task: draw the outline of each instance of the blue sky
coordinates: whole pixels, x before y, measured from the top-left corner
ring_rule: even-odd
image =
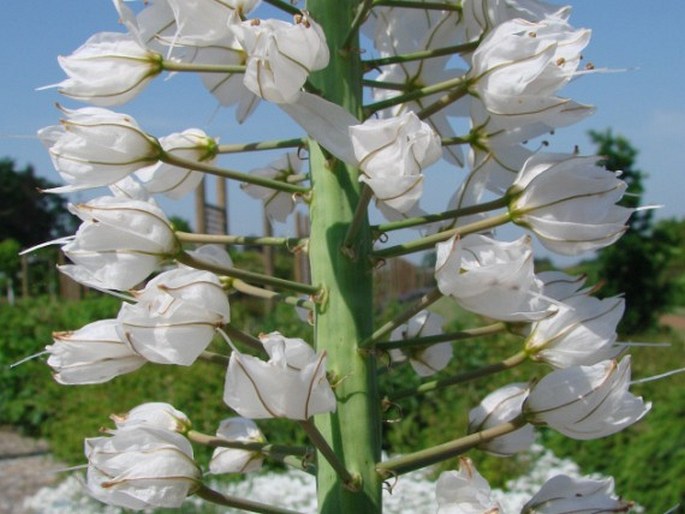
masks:
[[[666,205],[658,213],[658,217],[685,217],[685,167],[682,153],[685,146],[685,58],[682,53],[685,46],[685,3],[680,0],[661,0],[649,3],[635,0],[578,0],[573,3],[572,25],[593,29],[592,39],[584,58],[599,67],[629,70],[621,73],[598,74],[582,77],[563,91],[563,95],[597,106],[597,113],[582,124],[558,131],[555,137],[557,148],[570,151],[576,143],[586,154],[593,150],[585,134],[590,129],[612,128],[629,139],[640,151],[637,165],[649,174],[645,203]],[[55,101],[74,108],[82,105],[59,96],[54,90],[34,91],[37,87],[58,82],[64,78],[55,58],[59,54],[69,54],[95,32],[124,30],[117,22],[117,15],[110,0],[3,0],[3,16],[0,22],[0,60],[4,69],[0,107],[0,157],[9,156],[21,166],[31,162],[41,175],[59,183],[59,177],[52,167],[47,153],[35,137],[37,129],[57,123],[59,116]],[[158,136],[192,127],[202,128],[225,143],[292,137],[293,125],[282,121],[279,111],[262,104],[257,115],[241,127],[235,125],[232,110],[220,109],[195,76],[182,75],[166,80],[158,80],[133,102],[113,109],[132,114],[145,129]],[[234,233],[257,233],[261,227],[259,206],[231,185],[229,189],[231,228]],[[276,154],[248,154],[223,161],[226,166],[246,171],[263,165],[276,158]],[[192,197],[178,204],[163,202],[164,209],[192,220]],[[288,232],[289,227],[278,227],[280,232]],[[437,197],[433,200],[439,205],[443,200]]]

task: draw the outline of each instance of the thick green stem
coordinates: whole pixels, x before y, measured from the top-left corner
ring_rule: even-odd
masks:
[[[218,492],[202,484],[199,490],[195,492],[196,495],[209,502],[224,506],[243,510],[248,512],[252,512],[264,514],[302,514],[298,512],[274,506],[264,504],[250,500],[235,497]]]
[[[519,365],[527,360],[528,356],[527,352],[520,352],[500,362],[474,370],[443,379],[426,382],[415,388],[403,390],[393,394],[391,398],[384,401],[386,403],[393,403],[404,398],[411,397],[441,389],[450,386],[485,377],[502,371],[507,370]]]
[[[333,158],[312,141],[310,147],[310,164],[313,193],[310,205],[311,229],[309,253],[313,282],[323,286],[326,300],[317,307],[315,321],[316,349],[328,353],[328,372],[338,378],[334,391],[338,401],[335,413],[315,416],[314,421],[318,430],[349,473],[358,478],[359,490],[351,490],[329,462],[319,457],[317,482],[320,514],[380,513],[382,482],[375,469],[375,463],[380,459],[381,425],[380,406],[376,380],[376,363],[373,355],[359,352],[359,342],[367,338],[372,332],[372,268],[369,256],[372,245],[367,219],[362,219],[355,241],[355,259],[351,259],[343,250],[344,242],[361,197],[358,171]],[[361,113],[362,92],[359,53],[348,49],[360,46],[356,34],[348,37],[361,0],[308,0],[307,7],[313,18],[319,22],[327,36],[331,57],[328,68],[310,76],[310,81],[326,99],[341,106],[359,118]]]
[[[291,193],[307,193],[311,190],[309,188],[292,184],[282,181],[274,180],[250,174],[240,172],[219,167],[199,161],[195,161],[181,158],[167,152],[163,152],[160,156],[161,161],[174,166],[199,171],[221,177],[236,180],[247,183],[265,187],[279,191]]]
[[[500,425],[430,448],[388,460],[378,464],[378,472],[388,478],[406,473],[432,465],[462,454],[471,449],[483,443],[490,441],[495,438],[512,432],[527,424],[523,418],[517,418],[510,422]]]
[[[263,0],[267,3],[289,14],[296,15],[301,13],[300,9],[288,2],[281,0]]]
[[[462,236],[474,233],[482,232],[504,224],[510,221],[510,215],[508,212],[490,218],[445,231],[410,242],[382,249],[371,253],[374,257],[382,259],[404,255],[424,250],[432,247],[436,244],[446,240],[456,235]]]
[[[501,333],[506,330],[506,324],[499,322],[487,326],[430,336],[408,339],[402,339],[395,341],[380,342],[375,344],[375,349],[383,350],[411,348],[430,345],[442,342],[449,342],[487,336]]]
[[[182,252],[175,257],[177,261],[197,269],[202,269],[222,275],[264,285],[269,285],[274,287],[305,294],[312,295],[316,295],[321,292],[320,288],[316,286],[291,281],[236,268],[196,258],[186,252]]]

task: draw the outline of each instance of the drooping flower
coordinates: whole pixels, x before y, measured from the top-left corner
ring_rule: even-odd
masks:
[[[630,356],[626,356],[618,363],[614,360],[603,361],[591,366],[575,366],[554,371],[533,385],[523,407],[524,414],[529,423],[547,425],[569,437],[582,440],[599,438],[615,433],[640,420],[651,409],[651,403],[645,403],[641,397],[636,397],[628,391],[630,383]]]
[[[265,20],[252,20],[230,26],[248,55],[244,77],[244,82],[247,88],[260,97],[275,103],[291,103],[297,100],[300,90],[306,81],[310,72],[322,69],[329,63],[329,52],[324,33],[318,24],[306,15],[296,17],[296,24],[273,19]]]
[[[153,165],[137,170],[136,175],[143,183],[146,189],[153,194],[162,193],[173,199],[178,199],[195,189],[202,180],[203,174],[191,169],[160,162]],[[159,142],[164,152],[169,155],[193,162],[213,163],[216,157],[217,145],[216,141],[200,129],[189,129],[180,133],[176,133],[160,138]]]
[[[438,505],[438,514],[497,514],[501,512],[501,508],[493,496],[491,489],[488,483],[477,470],[470,459],[461,457],[458,471],[446,471],[441,474],[436,484],[436,493]]]
[[[164,364],[191,365],[206,348],[214,337],[216,329],[229,321],[229,305],[226,293],[222,287],[217,276],[211,272],[179,268],[162,273],[150,281],[143,290],[136,294],[137,303],[124,303],[118,315],[120,333],[134,350],[150,361]]]
[[[78,330],[69,332],[53,332],[54,343],[45,347],[49,355],[47,363],[54,371],[53,377],[59,384],[90,384],[106,382],[117,376],[137,370],[148,361],[131,349],[119,336],[117,329],[117,319],[107,319],[91,323]]]
[[[128,34],[105,32],[95,34],[69,56],[60,56],[58,60],[61,67],[69,78],[55,85],[61,94],[99,106],[120,105],[129,101],[142,91],[153,78],[162,72],[162,56],[142,46],[135,37]]]
[[[386,119],[368,119],[364,123],[349,127],[349,133],[353,148],[361,170],[360,180],[366,183],[373,191],[377,199],[400,212],[406,212],[416,204],[423,190],[423,181],[422,170],[439,159],[441,155],[440,139],[430,126],[423,122],[411,111],[398,116]]]
[[[149,402],[137,406],[125,413],[121,414],[113,414],[109,417],[115,422],[117,429],[129,429],[140,426],[147,426],[182,433],[187,432],[191,426],[191,421],[184,413],[176,409],[170,404],[162,402]]]
[[[326,376],[326,354],[322,352],[317,354],[306,342],[297,338],[287,338],[276,332],[259,336],[270,359],[266,362],[256,357],[233,351],[230,358],[224,392],[224,400],[227,405],[244,417],[256,419],[280,417],[305,421],[315,414],[334,411],[336,407],[336,400]]]
[[[548,16],[537,23],[515,18],[501,23],[488,34],[472,55],[472,67],[468,75],[475,81],[474,90],[479,102],[483,104],[490,120],[489,131],[493,133],[504,131],[517,135],[517,143],[548,132],[552,129],[572,124],[592,113],[592,107],[579,104],[569,99],[556,96],[557,92],[576,75],[582,51],[590,40],[590,30],[572,28],[563,16]]]
[[[210,472],[215,474],[232,473],[247,473],[259,470],[262,465],[264,458],[263,454],[259,451],[220,447],[214,450],[209,465]],[[266,439],[260,429],[252,420],[240,417],[234,417],[223,420],[217,430],[217,436],[231,442],[254,443],[265,443]]]
[[[468,432],[473,433],[488,429],[511,421],[519,417],[522,412],[522,405],[528,394],[528,384],[522,383],[515,383],[500,388],[486,396],[477,407],[469,411],[469,419]],[[482,443],[478,447],[483,450],[498,456],[509,456],[529,449],[535,438],[535,428],[531,424],[527,424],[512,432]]]
[[[573,155],[537,153],[528,159],[508,193],[512,198],[509,209],[513,221],[533,231],[545,247],[552,251],[565,255],[576,255],[586,251],[598,249],[615,242],[627,229],[626,222],[634,210],[616,205],[623,195],[627,185],[615,173],[607,170],[597,164],[597,156],[581,157]]]
[[[157,140],[146,134],[130,116],[105,109],[89,107],[76,110],[61,109],[67,115],[60,125],[43,128],[38,132],[38,136],[47,148],[55,168],[66,182],[68,186],[47,190],[51,192],[65,192],[110,185],[124,178],[134,171],[156,162],[159,157],[161,148]]]
[[[526,340],[525,349],[533,360],[546,362],[557,368],[563,368],[575,365],[591,365],[604,360],[616,358],[623,349],[616,345],[616,327],[622,316],[625,303],[623,299],[618,297],[599,299],[583,294],[567,298],[553,315],[535,323],[530,334]]]
[[[472,312],[500,320],[509,321],[529,321],[543,318],[553,312],[550,303],[542,297],[542,282],[535,277],[533,270],[533,257],[530,238],[525,236],[513,242],[501,242],[482,235],[472,234],[460,239],[454,238],[436,245],[437,255],[435,274],[439,290],[445,295],[451,296],[464,308]]]
[[[264,205],[265,212],[269,219],[285,223],[288,217],[295,209],[296,201],[296,197],[291,193],[284,192],[261,186],[245,183],[240,186],[249,196],[261,200]],[[288,178],[299,174],[302,167],[303,161],[296,152],[289,152],[270,164],[264,168],[253,169],[249,173],[256,176],[280,181],[287,182]]]
[[[175,255],[180,250],[180,245],[166,217],[159,207],[148,202],[117,197],[99,197],[84,204],[70,205],[70,211],[83,220],[75,236],[61,248],[73,264],[60,266],[59,270],[80,283],[98,288],[127,290],[139,283],[157,268],[162,261]]]
[[[533,514],[610,513],[629,512],[633,506],[632,502],[624,501],[614,495],[614,482],[613,478],[598,480],[583,477],[575,478],[564,475],[558,475],[545,482],[541,488],[523,507],[521,511],[522,514]]]
[[[402,361],[408,357],[411,366],[418,375],[424,377],[429,376],[443,369],[449,362],[453,354],[452,345],[448,342],[444,342],[425,347],[412,348],[406,351],[397,349],[391,350],[390,354],[393,361]],[[398,341],[441,334],[444,321],[442,316],[429,311],[423,310],[411,318],[408,322],[393,330],[390,336],[390,341]]]
[[[149,426],[140,425],[127,429],[117,430],[110,436],[85,439],[85,454],[88,460],[87,479],[87,489],[90,495],[98,500],[111,505],[138,510],[157,507],[176,508],[182,504],[188,495],[192,494],[201,486],[202,472],[194,460],[192,448],[187,438],[175,432]]]

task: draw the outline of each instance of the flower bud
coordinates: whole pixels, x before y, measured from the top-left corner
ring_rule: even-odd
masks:
[[[128,346],[119,336],[117,329],[117,319],[107,319],[91,323],[74,332],[53,332],[54,344],[46,346],[46,350],[50,355],[46,363],[54,370],[54,379],[60,384],[92,384],[106,382],[117,376],[134,371],[144,365],[147,361]]]
[[[145,189],[151,193],[156,194],[161,193],[173,199],[178,199],[197,188],[203,177],[202,173],[190,169],[159,162],[154,165],[139,169],[135,175],[143,182]],[[175,157],[194,162],[202,162],[210,165],[215,161],[217,145],[216,141],[208,136],[205,132],[199,129],[189,129],[180,133],[176,133],[160,138],[159,142],[165,153]]]
[[[84,204],[70,205],[70,211],[83,220],[75,236],[62,247],[63,252],[75,264],[58,267],[61,271],[82,284],[99,288],[127,290],[139,283],[157,268],[162,261],[175,255],[180,250],[180,245],[164,213],[153,203],[119,197],[99,197]]]
[[[109,106],[123,104],[134,98],[157,75],[162,72],[162,56],[145,48],[132,35],[119,33],[103,32],[94,35],[72,54],[66,57],[60,56],[58,60],[60,65],[69,78],[56,85],[61,94],[99,106]]]
[[[124,178],[133,172],[157,161],[160,154],[160,145],[155,139],[147,135],[130,116],[99,108],[90,107],[76,110],[61,109],[67,116],[60,126],[51,126],[39,130],[38,136],[47,148],[55,168],[68,185],[48,190],[48,192],[67,192],[110,185]]]

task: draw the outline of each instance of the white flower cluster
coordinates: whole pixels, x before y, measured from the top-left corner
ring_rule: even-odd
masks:
[[[293,185],[304,180],[301,154],[292,152],[249,175],[221,169],[215,164],[222,147],[199,128],[156,138],[145,132],[132,117],[104,109],[130,100],[161,72],[195,71],[222,105],[235,105],[237,121],[243,122],[261,99],[276,103],[327,151],[326,168],[337,158],[360,171],[334,178],[346,190],[362,181],[362,198],[375,197],[379,209],[391,220],[385,230],[429,224],[431,234],[413,243],[368,252],[379,260],[435,245],[437,291],[471,312],[500,322],[524,337],[522,357],[556,368],[539,381],[511,384],[488,394],[469,416],[469,432],[479,435],[478,448],[502,457],[523,451],[533,444],[536,426],[547,426],[578,440],[610,435],[640,420],[652,406],[630,392],[630,358],[616,340],[616,327],[624,308],[621,297],[598,300],[581,279],[558,273],[535,273],[531,234],[506,243],[494,238],[492,229],[509,221],[533,233],[547,249],[567,256],[602,248],[620,237],[633,210],[618,205],[627,185],[598,164],[598,157],[530,151],[524,143],[587,117],[594,109],[562,96],[561,89],[572,79],[591,70],[578,69],[591,32],[569,25],[570,9],[534,0],[463,0],[458,7],[383,6],[364,1],[357,15],[379,58],[366,61],[373,77],[358,82],[370,87],[371,103],[352,112],[316,93],[308,78],[351,49],[329,47],[325,32],[306,10],[291,21],[248,17],[259,2],[252,0],[155,0],[135,13],[121,0],[113,0],[127,33],[98,33],[60,63],[68,78],[56,85],[62,94],[97,106],[64,111],[63,123],[38,132],[66,186],[50,191],[65,192],[108,186],[114,193],[70,208],[83,222],[74,236],[57,241],[71,262],[60,270],[86,286],[129,293],[116,318],[98,321],[72,332],[57,332],[47,350],[56,381],[66,384],[101,383],[150,363],[190,366],[205,353],[215,334],[231,320],[227,292],[234,267],[224,249],[205,247],[189,252],[150,193],[178,198],[198,187],[202,171],[239,179],[248,195],[263,201],[269,218],[284,222],[303,192],[315,218],[325,200],[312,176],[312,189]],[[262,356],[241,352],[232,342],[222,399],[241,417],[224,420],[209,444],[217,447],[209,465],[210,473],[243,473],[259,469],[271,450],[253,419],[286,418],[298,421],[351,490],[358,486],[328,445],[313,434],[312,416],[335,412],[339,401],[329,379],[359,381],[336,362],[327,370],[329,355],[313,344],[272,331],[257,338],[242,334]],[[118,427],[105,436],[86,440],[88,491],[103,502],[128,508],[179,507],[189,494],[208,494],[191,449],[191,425],[185,415],[164,404],[146,404],[114,420]],[[419,308],[389,328],[392,364],[408,361],[420,377],[441,373],[452,359],[452,343],[442,338],[442,318]],[[615,497],[611,480],[553,477],[521,508],[523,513],[628,511],[630,504]],[[437,483],[438,513],[502,513],[502,507],[471,460],[462,457],[459,470],[443,473]],[[426,215],[420,206],[426,169],[444,157],[450,166],[468,169],[446,212]],[[316,315],[326,315],[328,295],[351,284],[327,284],[309,288],[318,291]],[[374,351],[358,352],[357,341],[344,341],[355,360]],[[366,203],[361,201],[353,223],[365,219]],[[335,248],[330,260],[339,263],[347,248]],[[177,262],[145,283],[164,263]],[[322,238],[340,231],[329,218],[329,231]],[[485,213],[497,208],[505,211],[488,218]],[[458,136],[459,119],[469,130]]]

